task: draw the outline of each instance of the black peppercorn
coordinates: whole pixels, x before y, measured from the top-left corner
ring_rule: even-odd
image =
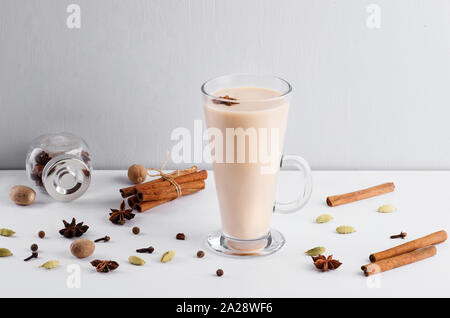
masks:
[[[179,233],[176,235],[176,239],[179,240],[185,240],[185,238],[186,238],[184,233]]]

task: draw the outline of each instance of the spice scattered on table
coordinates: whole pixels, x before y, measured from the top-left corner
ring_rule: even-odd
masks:
[[[0,236],[10,237],[11,236],[15,234],[15,232],[14,231],[9,229],[3,228],[4,229],[0,229]]]
[[[104,236],[106,237],[99,238],[93,241],[96,243],[102,241],[106,242],[110,241],[110,237],[108,236]]]
[[[403,239],[408,235],[406,234],[408,233],[404,232],[399,233],[401,234],[395,235],[390,236],[391,240],[392,239],[400,238]]]
[[[38,232],[38,237],[42,239],[45,238],[46,233],[44,232],[46,231],[42,231],[42,230]]]
[[[333,259],[333,255],[328,255],[330,256],[326,257],[323,255],[318,255],[320,256],[316,256],[312,257],[312,259],[316,268],[325,272],[329,270],[334,270],[338,268],[343,264],[337,260]]]
[[[420,238],[400,245],[394,247],[383,251],[371,254],[369,258],[371,262],[376,262],[380,260],[403,254],[414,250],[432,245],[441,243],[447,240],[447,235],[446,231],[443,230],[436,232]]]
[[[166,263],[170,261],[174,258],[175,254],[175,251],[170,250],[166,252],[162,255],[161,260],[162,263]]]
[[[361,270],[363,271],[365,276],[369,276],[378,273],[406,265],[428,258],[436,254],[437,250],[435,246],[430,246],[422,248],[416,250],[392,257],[384,259],[365,265],[361,266]]]
[[[352,233],[356,231],[354,227],[352,226],[347,225],[343,225],[336,228],[336,231],[340,234],[348,234]]]
[[[78,258],[85,258],[93,254],[95,250],[95,244],[91,240],[85,239],[78,239],[73,242],[70,246],[70,250],[72,254],[73,255]]]
[[[76,219],[74,217],[71,222],[72,223],[69,223],[64,220],[63,221],[65,228],[60,230],[59,233],[65,237],[67,238],[78,237],[82,236],[88,229],[90,227],[86,225],[83,225],[84,222],[76,223]]]
[[[110,217],[109,219],[112,223],[120,225],[123,225],[125,222],[125,220],[129,220],[133,219],[135,215],[133,214],[132,209],[126,209],[125,203],[124,199],[120,206],[120,210],[115,209],[111,209]]]
[[[197,257],[199,258],[203,258],[205,255],[204,251],[200,250],[197,252]]]
[[[38,250],[38,245],[37,244],[33,244],[30,246],[30,250],[34,252]]]
[[[18,205],[26,206],[32,204],[35,200],[36,196],[36,192],[32,189],[26,186],[20,185],[16,185],[10,189],[9,195],[11,200]]]
[[[114,270],[118,268],[120,264],[115,261],[109,260],[99,260],[97,259],[90,262],[92,266],[96,267],[97,272],[101,272],[106,273]]]
[[[145,260],[138,256],[130,256],[128,259],[129,262],[134,265],[141,266],[145,264],[146,263]]]
[[[11,251],[9,249],[5,248],[0,248],[0,257],[7,257],[13,255]]]
[[[153,253],[154,249],[152,246],[147,247],[149,248],[145,248],[137,249],[136,252],[139,253],[151,253],[149,254]]]
[[[148,173],[147,169],[142,165],[133,164],[133,165],[129,167],[128,172],[128,177],[130,181],[136,184],[139,184],[145,181]]]
[[[132,228],[132,233],[136,235],[138,235],[140,232],[140,228],[136,226]]]
[[[52,269],[58,267],[60,263],[59,262],[58,260],[51,260],[46,262],[39,267],[47,269]]]
[[[28,261],[32,259],[32,258],[36,258],[38,257],[38,253],[37,251],[33,251],[31,256],[28,257],[24,259],[24,261]]]
[[[186,238],[185,234],[183,233],[179,233],[176,235],[176,239],[179,240],[185,240]]]
[[[325,253],[326,249],[325,247],[321,246],[310,249],[304,253],[308,254],[306,255],[313,256],[317,256],[322,254]]]
[[[395,211],[396,209],[393,205],[389,204],[387,204],[380,206],[377,210],[378,212],[383,213],[391,213]]]
[[[224,271],[221,269],[219,269],[216,271],[216,275],[219,277],[220,277],[224,275]]]
[[[325,223],[330,221],[334,219],[333,218],[330,214],[321,214],[323,215],[319,215],[316,219],[316,222],[319,223]]]
[[[349,193],[331,196],[327,197],[326,201],[328,206],[333,207],[341,205],[376,196],[394,191],[395,187],[394,183],[390,182],[392,183],[387,183]]]

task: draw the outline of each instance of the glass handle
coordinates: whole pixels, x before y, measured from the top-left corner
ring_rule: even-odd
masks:
[[[287,202],[283,202],[275,201],[274,208],[274,212],[285,213],[291,213],[297,211],[307,204],[310,198],[312,191],[312,174],[311,169],[309,165],[306,160],[299,156],[293,155],[283,155],[280,164],[280,168],[293,169],[299,170],[303,175],[304,180],[304,184],[300,188],[298,197],[293,201]]]

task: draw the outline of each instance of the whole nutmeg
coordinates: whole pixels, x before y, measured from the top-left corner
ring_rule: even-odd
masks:
[[[147,169],[142,165],[133,164],[133,165],[129,167],[128,172],[128,177],[132,183],[138,184],[141,183],[145,181],[147,176]]]
[[[32,189],[26,186],[20,185],[16,185],[10,189],[9,195],[12,201],[17,204],[20,205],[24,206],[32,204],[35,200],[36,196],[36,192]]]
[[[85,239],[78,239],[73,242],[70,246],[70,250],[73,255],[78,258],[85,258],[93,254],[93,253],[95,249],[95,245],[91,240]]]

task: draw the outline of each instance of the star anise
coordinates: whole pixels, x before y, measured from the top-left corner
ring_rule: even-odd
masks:
[[[48,162],[52,159],[48,153],[44,151],[41,151],[40,153],[35,156],[35,160],[37,164],[45,166]]]
[[[60,230],[59,233],[62,235],[67,238],[78,237],[79,237],[88,230],[89,226],[85,225],[83,225],[83,221],[77,224],[75,218],[73,218],[71,222],[72,223],[69,223],[64,220],[63,221],[65,228]]]
[[[331,270],[337,269],[342,263],[337,260],[333,259],[332,254],[327,257],[323,255],[318,255],[320,256],[312,257],[314,264],[316,268],[321,270],[324,272]]]
[[[34,165],[33,170],[31,173],[31,177],[36,183],[36,185],[41,186],[43,185],[42,180],[42,173],[46,164],[52,159],[49,155],[49,154],[44,151],[41,151],[40,153],[35,156],[35,167]]]
[[[106,273],[110,271],[114,270],[119,267],[119,265],[116,261],[106,260],[99,260],[97,259],[90,262],[92,266],[96,267],[97,272],[102,272]]]
[[[231,102],[234,100],[238,100],[235,98],[233,98],[227,95],[223,96],[218,97],[221,98],[219,99],[212,99],[215,104],[223,104],[229,106],[235,105],[236,104],[240,104],[237,102]],[[231,101],[227,101],[219,100],[222,99],[230,100]]]
[[[133,209],[125,209],[125,201],[122,201],[121,205],[120,206],[120,210],[115,209],[111,209],[110,217],[109,219],[112,223],[117,224],[123,225],[125,223],[125,219],[129,220],[133,219],[135,215],[132,213]]]
[[[90,154],[86,151],[82,151],[81,154],[82,159],[86,164],[91,160],[90,158]]]

